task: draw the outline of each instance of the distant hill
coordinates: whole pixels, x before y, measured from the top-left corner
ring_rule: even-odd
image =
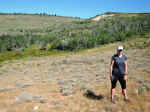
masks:
[[[80,18],[76,18],[64,16],[51,15],[37,14],[24,14],[20,13],[10,14],[4,13],[0,13],[0,33],[11,32],[11,33],[16,32],[22,29],[24,30],[35,29],[43,29],[43,28],[51,26],[69,22],[73,21],[80,20]]]
[[[122,13],[108,12],[102,15],[98,15],[92,18],[88,19],[83,19],[70,17],[58,16],[54,15],[34,14],[0,14],[0,53],[8,51],[23,51],[28,48],[33,48],[31,47],[38,48],[44,50],[46,49],[51,50],[69,50],[71,51],[76,50],[96,47],[100,45],[117,42],[118,41],[124,41],[139,36],[143,36],[150,32],[150,13]]]
[[[123,13],[119,12],[121,13],[117,12],[107,12],[105,13],[100,15],[96,15],[96,16],[90,18],[91,20],[98,21],[105,18],[110,18],[116,16],[118,17],[121,16],[123,17],[128,16],[128,17],[140,15],[150,15],[150,13],[133,13],[135,12],[131,13]]]

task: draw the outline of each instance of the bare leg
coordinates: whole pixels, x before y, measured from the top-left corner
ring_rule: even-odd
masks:
[[[127,96],[127,93],[125,88],[124,90],[123,88],[122,93],[124,96],[124,100],[128,102],[132,102],[131,101]]]
[[[124,97],[124,99],[127,99],[128,98],[127,95],[126,89],[122,89],[122,93]]]
[[[114,99],[115,92],[115,88],[111,89],[111,100]]]

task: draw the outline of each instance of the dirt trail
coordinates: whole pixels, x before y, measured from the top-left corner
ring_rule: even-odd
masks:
[[[136,82],[137,78],[141,78],[140,74],[150,74],[150,60],[149,56],[142,54],[146,53],[146,50],[142,50],[129,50],[125,52],[128,57],[129,63],[128,68],[129,66],[129,97],[135,97],[135,101],[134,99],[130,106],[122,101],[122,97],[120,94],[120,89],[118,86],[116,96],[117,96],[117,100],[121,102],[119,107],[111,104],[109,100],[109,90],[110,86],[109,79],[109,66],[111,57],[114,53],[114,51],[110,50],[105,51],[93,52],[75,55],[66,56],[51,58],[53,57],[28,58],[24,60],[18,60],[11,62],[5,62],[1,68],[0,66],[0,110],[3,110],[7,112],[20,112],[20,110],[23,112],[30,112],[35,110],[41,112],[80,112],[98,112],[100,109],[103,112],[120,112],[123,108],[123,112],[127,112],[126,106],[132,111],[140,110],[144,109],[145,112],[148,112],[148,109],[150,109],[150,98],[145,101],[146,105],[139,103],[135,104],[136,99],[140,101],[141,96],[137,96]],[[95,97],[103,100],[94,100],[93,97],[88,97],[86,93],[87,90],[94,91]],[[20,100],[25,94],[25,98],[29,99],[28,96],[33,95],[29,102],[24,101],[17,102],[18,98]],[[34,100],[33,96],[38,96],[46,99],[44,100]],[[140,106],[142,107],[135,108],[135,105]]]
[[[106,15],[104,14],[105,15],[100,15],[91,19],[91,20],[98,21],[105,18],[115,16],[115,14]]]

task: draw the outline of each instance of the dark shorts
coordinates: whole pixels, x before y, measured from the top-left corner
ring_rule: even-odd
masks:
[[[124,76],[120,76],[112,75],[111,87],[112,89],[116,87],[117,82],[119,79],[120,84],[122,89],[126,89],[126,80],[124,80]]]

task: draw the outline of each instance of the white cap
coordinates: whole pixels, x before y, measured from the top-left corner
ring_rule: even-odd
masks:
[[[123,50],[123,46],[119,46],[118,45],[117,50]]]

